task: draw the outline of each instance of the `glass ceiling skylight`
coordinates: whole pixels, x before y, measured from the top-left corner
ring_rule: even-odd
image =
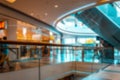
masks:
[[[65,18],[58,22],[56,28],[57,26],[57,29],[63,33],[71,34],[78,35],[98,35],[96,34],[84,24],[75,17],[74,14],[71,15]]]

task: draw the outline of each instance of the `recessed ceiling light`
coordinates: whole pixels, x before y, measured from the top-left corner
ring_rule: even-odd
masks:
[[[47,13],[43,14],[46,16],[49,14]]]
[[[54,5],[55,9],[56,8],[60,7],[58,5]]]
[[[5,0],[10,3],[13,3],[17,0]]]
[[[35,15],[33,14],[35,13],[30,13],[31,16]]]

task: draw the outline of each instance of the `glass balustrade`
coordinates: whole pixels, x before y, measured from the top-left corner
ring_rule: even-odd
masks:
[[[119,51],[115,49],[115,54],[114,59],[112,59],[106,58],[106,55],[109,55],[109,51],[114,50],[110,48],[96,47],[91,47],[67,45],[55,44],[33,42],[29,42],[11,41],[13,42],[7,41],[0,41],[1,44],[6,44],[6,42],[9,46],[3,49],[8,49],[9,51],[9,61],[11,68],[8,68],[7,61],[6,62],[5,61],[3,67],[5,68],[0,68],[0,76],[2,73],[6,73],[10,72],[19,74],[15,71],[23,71],[23,75],[25,70],[26,71],[29,77],[30,74],[27,72],[31,71],[32,69],[34,74],[35,72],[36,78],[37,76],[36,80],[57,80],[65,77],[66,76],[72,75],[72,78],[76,79],[74,78],[83,78],[90,75],[91,74],[98,72],[105,69],[110,65],[119,63],[119,57],[118,59],[119,53]],[[0,48],[1,50],[2,48],[2,47]],[[29,69],[29,71],[27,70]],[[2,78],[1,76],[0,77]]]

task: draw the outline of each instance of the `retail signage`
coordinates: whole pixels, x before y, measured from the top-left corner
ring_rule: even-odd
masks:
[[[5,29],[5,22],[4,21],[0,21],[0,29]]]

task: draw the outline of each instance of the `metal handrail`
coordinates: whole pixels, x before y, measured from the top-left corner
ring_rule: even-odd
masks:
[[[23,45],[34,45],[41,46],[39,45],[43,46],[41,45],[48,46],[57,46],[70,47],[82,47],[77,45],[72,45],[60,44],[56,44],[44,42],[30,41],[9,41],[11,40],[7,41],[9,40],[3,41],[5,40],[0,40],[0,44],[10,44]]]

